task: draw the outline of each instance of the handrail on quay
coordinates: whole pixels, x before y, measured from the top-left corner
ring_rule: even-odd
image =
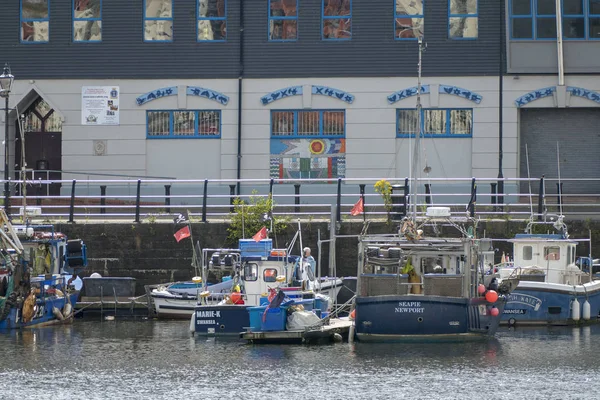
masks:
[[[109,177],[102,179],[38,179],[32,174],[21,180],[9,180],[11,195],[5,208],[12,218],[22,215],[24,204],[29,220],[64,220],[69,222],[103,220],[146,222],[172,221],[174,216],[189,210],[191,219],[203,222],[213,219],[228,219],[235,210],[235,200],[240,199],[251,206],[253,197],[273,197],[272,213],[276,216],[290,216],[313,219],[329,219],[333,205],[336,222],[369,219],[383,219],[400,220],[405,216],[410,204],[415,200],[419,214],[424,215],[427,206],[450,207],[452,215],[469,216],[484,219],[525,220],[536,214],[539,220],[549,211],[561,213],[572,219],[600,218],[600,179],[582,178],[571,179],[537,178],[424,178],[413,181],[408,178],[384,178],[385,195],[376,191],[374,185],[382,178],[268,179],[193,179]],[[352,216],[351,209],[362,199],[363,212]],[[414,183],[419,187],[418,193],[413,200],[409,188]],[[503,186],[504,193],[497,191]]]

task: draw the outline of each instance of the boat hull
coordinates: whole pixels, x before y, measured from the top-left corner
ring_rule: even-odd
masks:
[[[53,313],[53,307],[55,307],[62,311],[67,301],[66,297],[57,297],[55,298],[37,299],[36,303],[37,311],[31,321],[27,323],[23,323],[21,317],[21,310],[13,306],[8,313],[7,317],[2,321],[0,321],[0,330],[5,330],[27,328],[36,328],[51,325],[68,323],[72,322],[73,314],[69,317],[62,320],[57,318]],[[73,313],[75,310],[75,305],[80,292],[76,291],[69,294]]]
[[[247,305],[200,305],[195,308],[193,319],[193,324],[195,328],[194,332],[199,335],[216,336],[230,336],[234,335],[239,336],[240,332],[246,330],[250,325],[249,314]]]
[[[493,336],[498,328],[505,303],[505,299],[501,297],[496,303],[490,304],[483,298],[475,298],[471,299],[437,296],[400,295],[385,295],[381,296],[356,297],[355,337],[360,341],[380,342],[401,341],[437,341],[468,340],[479,339]],[[490,309],[495,306],[499,312],[497,316],[490,315]]]
[[[595,281],[582,285],[570,285],[535,282],[521,281],[515,290],[508,296],[506,306],[502,315],[502,324],[513,325],[568,325],[580,323],[600,322],[600,281]],[[572,319],[572,302],[576,297],[579,303],[580,318],[577,322]],[[586,298],[590,305],[590,320],[583,320],[582,309]]]
[[[172,319],[189,319],[193,313],[197,305],[196,297],[191,297],[185,298],[168,294],[161,295],[161,294],[152,293],[151,297],[152,297],[157,318]]]

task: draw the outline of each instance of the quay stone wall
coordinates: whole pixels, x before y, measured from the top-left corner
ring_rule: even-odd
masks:
[[[56,225],[57,230],[64,233],[70,238],[82,238],[88,246],[88,268],[84,276],[97,272],[103,276],[132,277],[136,278],[136,291],[138,295],[144,294],[144,285],[148,285],[190,279],[195,273],[192,263],[192,249],[190,239],[185,239],[177,243],[173,236],[175,229],[173,224],[157,223],[82,223],[70,224],[65,223]],[[227,223],[211,223],[192,223],[192,231],[194,242],[199,241],[202,248],[220,248],[234,245],[227,242]],[[336,249],[337,276],[356,276],[357,238],[338,238]],[[480,236],[503,238],[509,238],[524,230],[525,224],[507,221],[481,222],[478,228]],[[591,229],[593,257],[598,257],[600,253],[593,249],[600,249],[600,222],[592,221],[569,221],[569,233],[572,238],[587,238]],[[329,238],[329,225],[325,222],[305,222],[302,227],[303,246],[311,247],[313,256],[318,260],[317,238],[319,229],[323,240]],[[295,227],[290,226],[285,232],[279,233],[273,239],[275,248],[285,248],[295,234]],[[341,222],[338,235],[358,235],[362,228],[362,223],[350,222]],[[386,233],[394,231],[394,227],[383,222],[372,222],[369,227],[369,233]],[[329,252],[328,243],[323,243],[321,259],[322,275],[327,275],[329,266]],[[497,250],[497,262],[503,252],[511,254],[510,242],[495,242],[494,246]],[[589,255],[588,243],[582,243],[578,248],[578,256]],[[450,230],[442,227],[442,233],[452,234]],[[297,254],[298,242],[295,246]]]

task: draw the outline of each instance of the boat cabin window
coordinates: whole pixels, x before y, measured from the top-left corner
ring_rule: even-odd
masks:
[[[246,263],[244,267],[244,280],[247,281],[256,281],[258,278],[258,265],[254,263]]]
[[[544,259],[547,260],[560,260],[560,247],[554,246],[550,247],[545,247],[544,250]]]
[[[524,246],[523,249],[523,260],[532,260],[533,251],[532,250],[532,246]]]
[[[264,270],[263,275],[264,282],[276,282],[277,270],[273,268],[269,268]]]
[[[569,265],[575,262],[575,246],[569,246],[567,249],[567,265]]]

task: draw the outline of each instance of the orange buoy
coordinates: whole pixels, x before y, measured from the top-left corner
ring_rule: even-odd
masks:
[[[495,307],[492,307],[490,311],[490,315],[494,317],[498,316],[499,314],[499,309]]]
[[[236,304],[240,301],[241,297],[241,294],[238,292],[233,292],[230,296],[231,301],[235,304]]]
[[[355,319],[356,314],[356,310],[354,309],[350,314],[350,319]]]
[[[486,300],[490,303],[494,303],[498,300],[498,296],[497,292],[493,290],[489,290],[485,295]]]

